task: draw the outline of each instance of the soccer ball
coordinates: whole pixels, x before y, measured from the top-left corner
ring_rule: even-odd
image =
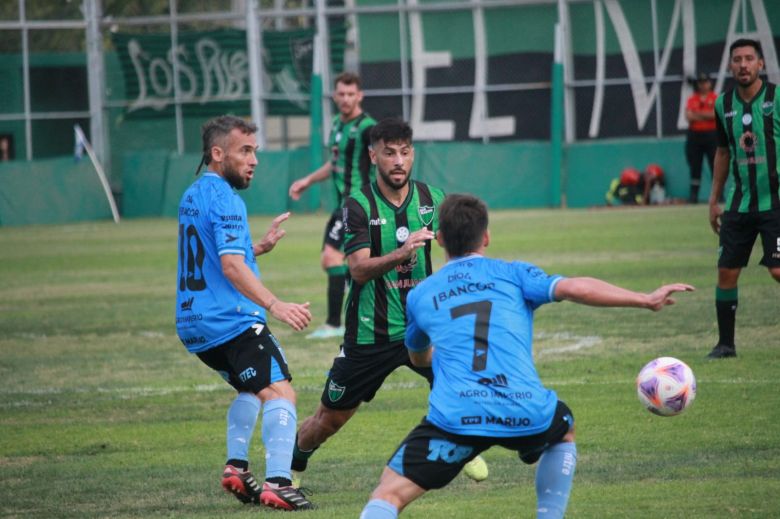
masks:
[[[637,392],[640,401],[650,412],[662,416],[674,416],[685,410],[693,401],[696,394],[696,382],[693,372],[687,364],[673,357],[659,357],[646,364],[641,370],[636,380]]]

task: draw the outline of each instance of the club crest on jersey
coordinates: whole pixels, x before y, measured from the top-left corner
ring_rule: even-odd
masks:
[[[418,210],[419,215],[423,225],[429,225],[433,220],[435,212],[435,206],[420,206]]]
[[[408,228],[404,226],[402,226],[397,228],[396,233],[396,238],[399,243],[404,243],[408,238],[410,234],[410,232]]]
[[[765,115],[769,115],[773,113],[774,103],[775,102],[769,101],[762,103],[762,113]]]
[[[331,402],[336,402],[342,398],[345,392],[345,386],[340,386],[331,380],[328,385],[328,397]]]

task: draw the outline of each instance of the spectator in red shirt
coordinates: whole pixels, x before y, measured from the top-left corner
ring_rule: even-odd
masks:
[[[714,108],[717,95],[713,90],[712,82],[707,74],[701,73],[696,78],[694,84],[695,92],[688,98],[686,106],[686,117],[689,123],[686,144],[686,157],[690,171],[690,188],[689,203],[697,203],[701,180],[703,159],[706,155],[711,175],[717,146],[717,138]]]

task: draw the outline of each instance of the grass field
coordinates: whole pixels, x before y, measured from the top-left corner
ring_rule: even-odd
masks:
[[[541,377],[574,411],[577,423],[578,465],[567,518],[655,518],[780,517],[780,397],[776,383],[780,358],[780,290],[754,258],[741,280],[737,335],[739,358],[707,363],[703,358],[717,340],[714,306],[716,239],[708,227],[705,205],[640,210],[590,211],[510,211],[491,214],[492,256],[532,261],[551,273],[598,276],[633,289],[649,291],[661,283],[679,281],[694,284],[699,291],[678,296],[678,304],[658,313],[632,309],[597,309],[566,303],[545,306],[536,313],[536,353]],[[218,486],[224,453],[225,411],[233,395],[229,387],[186,351],[176,338],[173,324],[177,225],[172,219],[0,229],[0,516],[9,517],[254,517],[275,512],[241,505]],[[357,518],[391,451],[425,413],[427,389],[419,378],[406,370],[395,373],[375,399],[313,457],[304,481],[320,510],[306,514],[313,518]],[[405,510],[404,518],[534,518],[533,469],[521,464],[510,452],[496,449],[486,452],[492,475],[481,485],[460,476],[446,489],[428,494]],[[284,299],[312,302],[316,325],[324,319],[325,280],[317,260],[325,215],[295,215],[286,225],[288,236],[260,264],[266,284]],[[634,378],[644,362],[665,354],[686,360],[697,375],[699,390],[693,408],[676,418],[659,418],[642,409],[635,396]],[[319,398],[325,373],[338,347],[337,341],[312,343],[278,323],[271,323],[287,352],[299,398],[299,420],[311,414]],[[262,448],[257,431],[252,451],[254,470],[262,475]],[[258,239],[271,219],[255,217],[251,223]]]

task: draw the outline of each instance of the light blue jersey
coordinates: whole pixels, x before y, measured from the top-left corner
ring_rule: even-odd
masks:
[[[430,344],[434,345],[433,363],[434,381],[429,400],[428,420],[445,431],[461,435],[499,437],[535,435],[548,429],[557,406],[557,394],[541,385],[532,357],[533,312],[540,305],[554,301],[554,290],[561,276],[550,276],[534,265],[520,262],[510,262],[473,255],[449,261],[440,271],[429,277],[410,292],[407,301],[406,346],[412,351],[424,351]]]
[[[213,172],[207,172],[184,192],[179,206],[178,279],[176,311],[176,325],[179,338],[190,352],[198,353],[222,344],[235,337],[255,323],[266,321],[265,310],[241,294],[223,274],[220,257],[225,254],[236,254],[244,256],[244,263],[259,277],[259,271],[253,251],[245,203],[222,177]]]

